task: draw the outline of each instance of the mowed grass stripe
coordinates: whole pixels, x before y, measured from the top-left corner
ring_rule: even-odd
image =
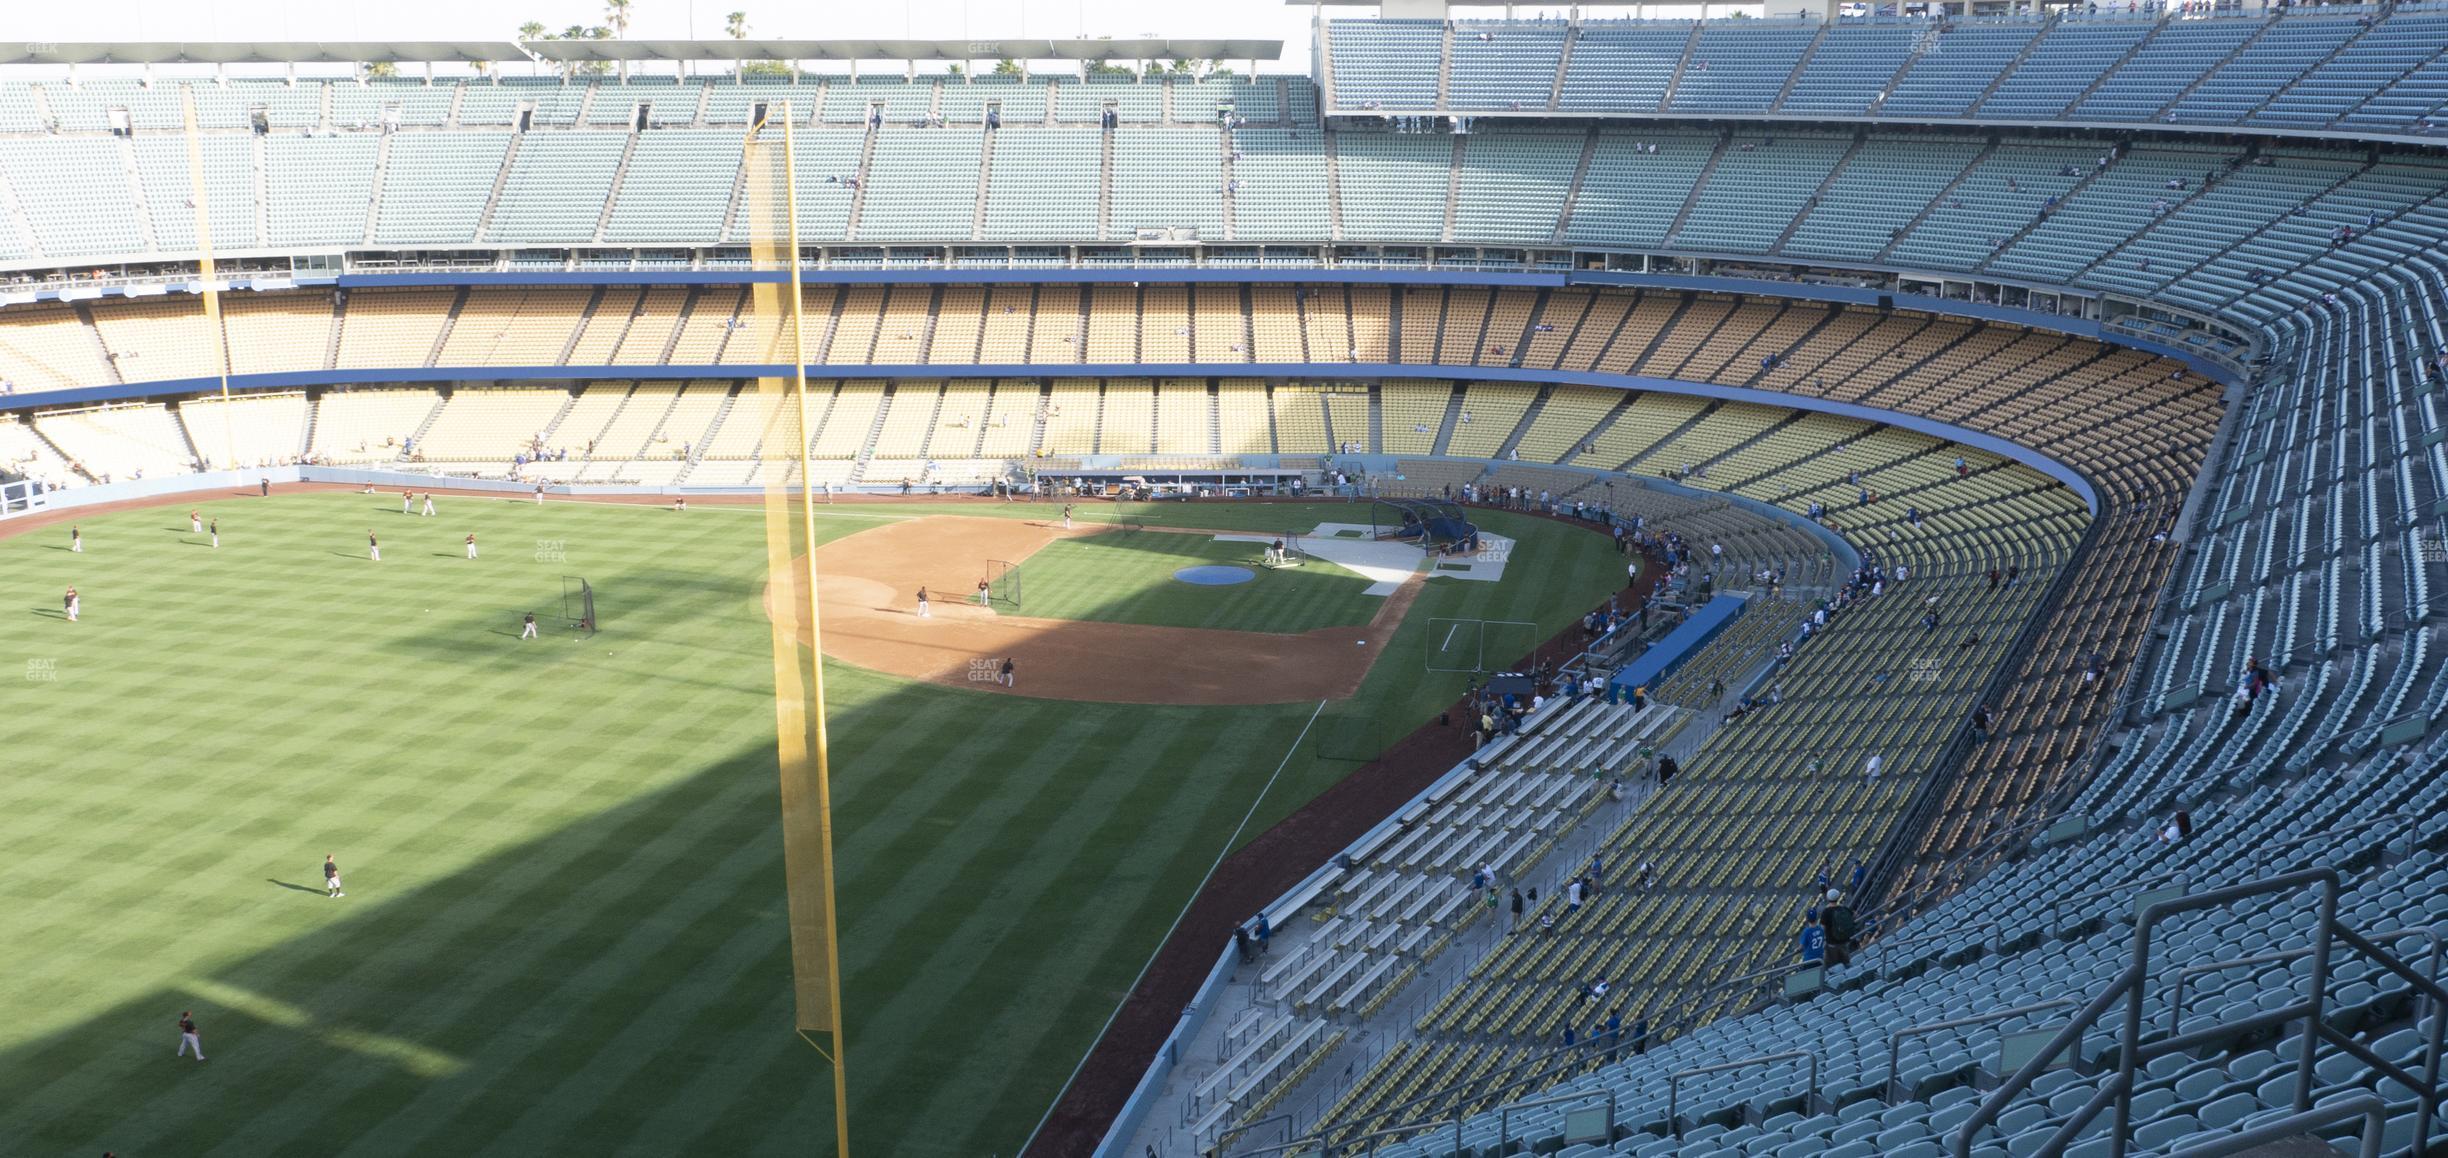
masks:
[[[790,1155],[829,1151],[835,1123],[829,1091],[830,1070],[809,1074],[811,1059],[821,1062],[815,1047],[794,1033],[734,1034],[719,1042],[702,1043],[691,1064],[668,1076],[672,1081],[652,1100],[650,1118],[636,1126],[622,1152],[639,1155],[755,1153],[787,1138]],[[786,1026],[794,1019],[791,996],[762,979],[789,968],[788,952],[778,952],[760,969],[741,973],[722,1009],[728,1024]],[[872,1043],[863,1038],[852,1041],[851,1068],[862,1067],[871,1049],[889,1049],[889,1043]],[[822,1099],[803,1097],[803,1084],[812,1081],[826,1086]],[[866,1137],[863,1117],[854,1117],[861,1145]]]
[[[326,1000],[307,1012],[363,1030],[419,1040],[448,1055],[466,1059],[496,1040],[534,1005],[534,993],[514,984],[521,978],[541,978],[533,966],[557,951],[578,960],[594,960],[593,953],[552,939],[549,928],[513,920],[517,911],[548,902],[580,929],[599,929],[623,899],[663,884],[642,867],[614,876],[606,884],[622,885],[596,905],[570,910],[563,900],[575,882],[598,876],[592,869],[573,873],[574,858],[558,870],[533,874],[524,890],[514,884],[479,894],[474,878],[444,882],[455,903],[425,908],[420,920],[397,925],[387,909],[349,922],[345,933],[308,958],[268,960],[261,976],[240,980],[238,987],[269,996],[321,990]],[[245,1114],[233,1100],[217,1099],[212,1104],[163,1106],[142,1116],[174,1125],[175,1137],[215,1139],[226,1125],[228,1153],[262,1152],[288,1137],[306,1139],[319,1129],[358,1134],[330,1105],[287,1104],[268,1113]],[[377,1091],[365,1102],[389,1109],[413,1092],[447,1085],[408,1078],[394,1069],[324,1048],[297,1051],[268,1065],[249,1062],[245,1079],[251,1086],[276,1090],[312,1084],[344,1100],[363,1087]],[[627,827],[603,831],[601,843],[653,835],[658,818],[642,812]],[[494,985],[468,984],[458,963],[482,960],[496,977]],[[368,882],[348,899],[327,903],[337,911],[367,895]],[[387,951],[401,945],[418,946],[413,954]]]
[[[703,1051],[696,1065],[676,1076],[679,1082],[658,1100],[655,1116],[626,1141],[625,1152],[638,1155],[783,1153],[790,1155],[831,1152],[835,1125],[830,1086],[832,1076],[811,1044],[794,1033],[732,1034]],[[748,986],[739,995],[761,994],[765,1000],[725,1006],[736,1025],[787,1026],[793,1018],[791,996],[770,986]],[[889,1054],[893,1043],[861,1037],[851,1041],[851,1069],[861,1069],[874,1054]],[[863,1146],[867,1137],[863,1112],[854,1092],[854,1144]],[[787,951],[776,954],[764,972],[788,971]],[[814,1097],[807,1096],[806,1085],[819,1085]]]
[[[853,710],[834,738],[832,767],[848,786],[835,794],[837,824],[854,825],[862,854],[837,867],[837,891],[845,898],[866,898],[899,890],[907,874],[926,871],[929,859],[962,818],[975,813],[978,785],[1033,776],[1057,779],[1055,763],[1077,755],[1056,747],[1055,732],[1067,724],[1096,727],[1097,706],[1048,705],[1043,701],[931,688],[887,690],[885,678],[828,664],[831,687],[852,689],[849,701],[869,710]]]
[[[1107,769],[1098,780],[1068,782],[1030,773],[1072,753],[1094,750],[1092,738],[1105,735],[1112,721],[1086,714],[1050,727],[1011,763],[996,768],[978,764],[960,773],[939,772],[964,811],[943,818],[953,830],[976,833],[978,838],[938,849],[932,857],[906,861],[892,879],[842,891],[847,903],[860,910],[843,937],[851,967],[909,956],[925,944],[953,941],[961,923],[989,905],[1006,910],[1019,908],[1035,895],[1028,883],[1089,847],[1080,829],[1060,822],[1110,813],[1124,795],[1104,781],[1130,777],[1127,770]],[[924,984],[912,984],[893,995],[879,1012],[882,1022],[910,1025],[893,1017],[893,1002],[915,1004],[920,1010],[936,1008],[941,993]],[[1050,857],[1031,855],[1050,834],[1071,840],[1075,846]],[[960,967],[964,961],[939,960],[926,966]]]
[[[643,931],[656,929],[651,904],[686,905],[689,912],[700,912],[711,886],[692,873],[678,892],[667,893],[657,875],[672,870],[671,854],[725,834],[707,830],[709,822],[745,803],[717,793],[687,806],[673,800],[669,811],[657,810],[673,827],[634,849],[634,868],[603,875],[584,862],[608,847],[617,851],[633,831],[652,830],[658,817],[644,814],[603,841],[542,873],[543,883],[467,929],[444,952],[484,956],[487,940],[508,935],[531,904],[544,904],[554,915],[533,947],[520,946],[519,953],[540,962],[558,959],[590,963],[554,977],[515,959],[500,962],[510,976],[530,977],[526,984],[450,994],[448,1000],[418,1001],[403,1007],[399,1032],[416,1032],[420,1026],[459,1028],[452,1043],[473,1061],[520,1076],[513,1081],[549,1077],[536,1072],[535,1049],[580,1049],[593,1028],[585,1019],[549,1016],[578,995],[602,988],[610,977],[643,962],[648,969],[667,968],[669,943],[633,944]],[[418,1100],[367,1098],[368,1108],[387,1115],[355,1133],[375,1133],[412,1148],[423,1138],[458,1126]],[[502,1128],[498,1122],[487,1130],[461,1129],[460,1137],[488,1136]],[[567,1031],[530,1025],[537,1020],[568,1023]],[[423,1102],[449,1095],[437,1088]],[[525,1056],[501,1056],[524,1045]],[[549,937],[556,927],[565,930],[556,941]]]
[[[784,943],[770,928],[733,927],[729,939],[686,962],[687,986],[675,986],[650,1009],[638,1011],[638,1020],[679,1018],[682,1034],[628,1034],[597,1055],[592,1065],[564,1085],[566,1093],[538,1106],[517,1128],[491,1143],[492,1152],[510,1155],[550,1152],[560,1137],[573,1135],[622,1140],[619,1148],[633,1153],[680,1153],[685,1151],[640,1145],[638,1133],[663,1110],[679,1078],[751,1044],[734,1034],[715,1040],[697,1029],[748,1022],[748,1015],[775,996],[774,978],[789,973]],[[794,1018],[787,1001],[775,1006],[768,1036],[773,1044],[808,1049],[787,1027]],[[742,877],[734,899],[744,903],[763,888],[754,878]],[[780,1139],[766,1139],[764,1148],[784,1149]],[[779,873],[779,860],[764,867]],[[627,1011],[613,1010],[609,1016],[622,1017]]]
[[[495,1139],[555,1137],[554,1151],[801,1153],[829,1149],[829,1082],[819,1059],[791,1034],[758,521],[637,508],[444,501],[439,519],[402,518],[388,495],[222,500],[223,550],[181,546],[184,510],[127,512],[86,522],[86,556],[23,540],[0,542],[0,666],[45,659],[57,681],[24,686],[32,710],[0,714],[0,748],[31,767],[0,781],[0,896],[0,967],[32,983],[0,990],[0,1100],[35,1112],[0,1116],[0,1152],[149,1151],[296,1156],[511,1152]],[[910,684],[830,665],[857,1130],[873,1144],[1008,1154],[1034,1122],[1298,728],[1287,712],[1059,704]],[[1184,507],[1163,516],[1262,532],[1349,511],[1330,508]],[[608,629],[592,643],[566,637],[557,620],[562,575],[595,580]],[[1358,702],[1400,713],[1444,693],[1416,672],[1384,663]],[[1301,756],[1260,812],[1292,807],[1349,768]],[[304,884],[327,847],[358,877],[346,902],[280,889],[265,876]],[[197,1006],[216,1056],[207,1067],[170,1059],[167,1018]],[[40,616],[68,581],[88,593],[85,624]],[[537,608],[548,639],[519,645],[515,613]],[[909,905],[938,911],[930,936],[900,928]],[[1050,517],[1054,510],[963,505],[958,513]],[[391,556],[379,567],[361,557],[369,521]],[[855,533],[874,518],[824,519],[818,537]],[[486,544],[481,562],[456,557],[468,528]],[[1577,579],[1601,595],[1615,567]]]
[[[954,1041],[978,1032],[1020,1041],[1034,1054],[1077,1057],[1086,1051],[1197,883],[1272,769],[1249,761],[1219,761],[1205,737],[1180,733],[1151,761],[1150,770],[1082,842],[1078,854],[1047,876],[1021,920],[1008,922],[996,958],[1022,962],[1034,955],[1035,965],[973,972],[968,984],[983,998],[994,991],[1029,993],[1038,999],[1004,1004],[989,1023],[969,1027],[949,1004],[924,1029],[931,1038]],[[949,1072],[911,1094],[919,1107],[914,1120],[970,1122],[940,1153],[973,1154],[998,1142],[989,1124],[1043,1109],[1057,1095],[1070,1070],[995,1070],[990,1060],[965,1051],[948,1059]],[[1152,931],[1117,943],[1079,936],[1060,921],[1067,897],[1092,895],[1100,909],[1116,915],[1119,926]],[[1136,832],[1137,819],[1166,808],[1196,814],[1172,818],[1177,831]],[[1164,776],[1210,787],[1203,800],[1164,799]],[[965,1104],[973,1114],[980,1098],[992,1109],[968,1120],[959,1116]]]
[[[758,893],[770,895],[770,880],[780,867],[763,847],[747,846],[724,859],[653,911],[641,912],[593,968],[583,970],[540,1000],[542,1005],[564,1007],[565,1022],[577,1028],[573,1049],[563,1051],[554,1067],[537,1066],[534,1055],[511,1063],[513,1068],[537,1073],[537,1092],[514,1120],[484,1132],[487,1150],[505,1155],[550,1152],[568,1137],[621,1138],[627,1133],[625,1120],[602,1113],[622,1084],[650,1074],[646,1068],[663,1048],[695,1052],[694,1031],[721,985],[756,963],[773,942],[772,932],[737,921]],[[619,979],[616,974],[631,960],[648,963],[640,976]],[[475,1137],[475,1130],[442,1128],[438,1134]]]
[[[496,1075],[476,1097],[434,1097],[400,1106],[389,1121],[410,1153],[449,1138],[496,1138],[621,1026],[639,1023],[633,1012],[683,975],[671,943],[674,931],[657,924],[658,915],[702,912],[725,890],[717,877],[681,870],[691,853],[737,847],[768,822],[754,814],[757,794],[743,783],[637,810],[617,829],[557,864],[542,866],[541,880],[512,911],[541,907],[553,910],[560,937],[531,951],[541,961],[561,961],[559,972],[529,966],[509,971],[523,983],[494,987],[470,1008],[417,1010],[419,1019],[452,1026],[463,1050]],[[500,931],[471,928],[467,947],[481,953],[481,937]],[[667,1032],[669,1024],[651,1019],[644,1023]]]
[[[273,959],[265,963],[265,975],[242,983],[242,987],[270,995],[328,988],[334,975],[346,979],[352,1000],[344,1007],[370,1011],[386,1008],[383,1002],[364,1000],[371,993],[385,993],[394,987],[384,974],[423,969],[428,962],[461,958],[515,931],[513,921],[490,921],[494,909],[470,897],[462,903],[425,910],[427,918],[446,918],[472,928],[462,941],[434,943],[429,930],[415,927],[384,929],[378,945],[357,937],[333,940],[325,953],[302,960]],[[486,1019],[446,1016],[427,1027],[398,1025],[398,1016],[380,1023],[382,1030],[427,1028],[447,1048],[456,1048],[446,1037],[455,1027],[478,1035],[490,1028]],[[446,970],[436,970],[417,984],[397,986],[412,997],[453,998],[469,991],[451,986],[454,977]],[[203,1114],[191,1108],[144,1116],[162,1122],[178,1122],[181,1137],[210,1137],[207,1108]],[[297,1082],[313,1078],[313,1067],[331,1065],[330,1055],[307,1052],[293,1059],[302,1068],[286,1077]],[[400,955],[382,951],[398,944],[425,946],[433,955]],[[639,833],[648,834],[661,822],[650,816],[641,816]],[[413,1003],[388,1007],[400,1017],[412,1016],[418,1007]],[[373,874],[358,874],[360,897],[374,880]],[[311,863],[298,865],[296,876],[311,879]],[[330,903],[336,912],[360,899],[356,897]],[[282,1075],[270,1079],[271,1088],[285,1088]],[[641,873],[642,883],[652,885],[651,874]],[[366,972],[355,974],[350,965],[363,965]],[[499,961],[502,966],[516,966],[516,961]],[[538,953],[548,947],[537,941]]]
[[[895,942],[933,936],[981,947],[967,958],[934,958],[880,1014],[882,1023],[910,1026],[918,1040],[936,1043],[937,1065],[899,1068],[881,1075],[885,1085],[874,1092],[883,1104],[904,1108],[913,1123],[943,1120],[924,1116],[929,1102],[953,1075],[966,1071],[996,1084],[1021,1076],[1006,1070],[977,1074],[974,1055],[958,1047],[978,1035],[1010,1033],[1007,1023],[1033,1002],[990,1003],[993,993],[1007,993],[1008,953],[1023,941],[1030,952],[1062,956],[1084,944],[1106,950],[1073,971],[1074,984],[1092,984],[1097,973],[1133,958],[1104,931],[1110,919],[1096,911],[1065,918],[1085,898],[1098,907],[1126,908],[1135,894],[1151,885],[1155,876],[1110,872],[1109,849],[1130,849],[1144,858],[1165,832],[1150,827],[1154,806],[1171,793],[1169,765],[1155,758],[1170,753],[1160,733],[1142,736],[1151,763],[1141,775],[1107,774],[1121,783],[1093,785],[1087,792],[1049,791],[1042,780],[1028,785],[1027,794],[1003,811],[1006,818],[990,839],[971,850],[968,860],[996,880],[993,888],[967,893],[950,887],[916,903]],[[936,1145],[955,1143],[958,1134],[916,1134]],[[980,1019],[973,1011],[982,1003],[995,1012]],[[974,1096],[986,1092],[965,1081],[959,1084]],[[1073,869],[1097,861],[1096,870],[1077,874]]]

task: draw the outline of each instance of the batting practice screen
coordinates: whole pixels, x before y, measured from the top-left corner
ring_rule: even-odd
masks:
[[[1022,579],[1015,563],[999,560],[988,560],[989,593],[991,604],[999,606],[1006,606],[1016,611],[1022,607]]]
[[[582,577],[563,576],[563,620],[571,628],[592,635],[598,624],[593,590],[590,583]]]

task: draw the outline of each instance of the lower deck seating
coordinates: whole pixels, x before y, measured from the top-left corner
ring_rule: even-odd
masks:
[[[2193,837],[2170,844],[2118,825],[2001,868],[1835,973],[1835,990],[1808,1002],[1718,1022],[1640,1050],[1597,1048],[1547,1059],[1560,1078],[1542,1096],[1613,1093],[1623,1139],[1605,1148],[1563,1152],[1653,1155],[1764,1153],[1942,1154],[1996,1076],[2000,1035],[2062,1025],[2065,1001],[2089,998],[2131,958],[2130,915],[2138,892],[2176,880],[2197,890],[2312,865],[2344,865],[2340,919],[2405,958],[2424,962],[2430,938],[2448,931],[2448,783],[2438,775],[2444,754],[2436,744],[2413,754],[2354,763],[2226,797],[2195,815]],[[2154,961],[2173,964],[2239,960],[2193,977],[2181,1005],[2174,984],[2148,986],[2142,993],[2145,1040],[2214,1027],[2265,1008],[2307,981],[2309,955],[2268,951],[2309,945],[2314,913],[2302,896],[2261,896],[2166,921],[2155,936]],[[2217,1036],[2204,1049],[2161,1057],[2143,1067],[2133,1097],[2143,1152],[2169,1152],[2291,1113],[2301,1028]],[[2409,983],[2359,953],[2339,951],[2332,976],[2334,1021],[2392,1063],[2420,1069],[2424,1023]],[[2066,1068],[2045,1074],[1976,1138],[1975,1154],[2029,1154],[2102,1084],[2104,1075]],[[2379,1093],[2388,1119],[2387,1153],[2408,1153],[2415,1139],[2417,1095],[2332,1047],[2322,1047],[2313,1080],[2316,1103],[2359,1090]],[[1676,1082],[1679,1120],[1666,1119],[1669,1075],[1723,1061],[1797,1050],[1819,1063],[1814,1092],[1803,1062],[1745,1067]],[[1548,1150],[1570,1099],[1511,1113],[1511,1135]],[[1978,1010],[2006,1013],[1996,1021],[1894,1037]],[[2078,1151],[2099,1151],[2110,1120],[2104,1114],[2076,1133]],[[1392,1147],[1400,1155],[1446,1154],[1451,1134]],[[1492,1144],[1493,1116],[1464,1124],[1466,1143]],[[2114,1020],[2084,1041],[2086,1057],[2114,1047]],[[2341,1140],[2356,1122],[2321,1132]]]
[[[199,465],[196,455],[167,406],[155,403],[41,413],[35,418],[34,429],[63,453],[78,472],[98,482],[122,481],[190,472]]]
[[[1490,869],[1506,879],[1521,879],[1537,869],[1552,847],[1554,834],[1573,825],[1607,799],[1607,779],[1644,746],[1664,743],[1684,724],[1684,712],[1659,704],[1638,710],[1592,698],[1552,701],[1525,720],[1522,731],[1483,751],[1484,768],[1423,804],[1411,822],[1389,833],[1325,888],[1304,927],[1286,930],[1256,978],[1262,1009],[1291,1025],[1322,1018],[1339,1024],[1367,1016],[1468,929],[1483,920],[1501,920],[1497,892],[1472,887],[1473,874]],[[1184,1107],[1204,1128],[1192,1131],[1205,1144],[1223,1127],[1260,1118],[1295,1074],[1256,1070],[1238,1055],[1192,1092]],[[1268,1073],[1267,1082],[1243,1078],[1244,1070]]]
[[[1517,933],[1414,1026],[1419,1046],[1363,1078],[1324,1120],[1353,1136],[1396,1123],[1385,1116],[1412,1099],[1523,1055],[1554,1050],[1568,1025],[1582,1033],[1611,1013],[1626,1022],[1698,1024],[1751,1003],[1759,985],[1728,984],[1787,958],[1818,878],[1845,879],[1884,845],[2019,627],[2039,609],[2040,581],[1995,594],[1984,589],[1984,562],[2008,551],[2027,555],[2038,573],[2069,564],[2080,535],[2080,507],[2060,488],[2025,468],[2012,467],[1928,486],[1830,520],[1902,579],[1838,612],[1769,675],[1759,703],[1709,741],[1686,768],[1608,838],[1598,898],[1575,913],[1551,895],[1534,916],[1554,916],[1554,928]],[[1824,468],[1807,460],[1744,484],[1766,498]],[[1581,991],[1599,979],[1611,988],[1604,1008],[1585,1003]]]

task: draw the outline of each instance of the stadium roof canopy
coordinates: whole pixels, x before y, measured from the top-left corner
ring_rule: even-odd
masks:
[[[1015,60],[1276,60],[1282,56],[1283,40],[1225,39],[918,40],[599,40],[379,42],[62,42],[14,43],[0,49],[0,65],[446,62],[515,61],[531,57],[564,62],[616,61]]]
[[[502,41],[385,42],[12,42],[0,48],[0,65],[234,63],[474,62],[523,59],[512,44]]]
[[[1282,56],[1282,40],[1172,39],[960,40],[725,40],[560,40],[529,42],[522,46],[544,59],[560,61],[728,60],[773,61],[808,60],[1031,60],[1174,59],[1273,60]]]

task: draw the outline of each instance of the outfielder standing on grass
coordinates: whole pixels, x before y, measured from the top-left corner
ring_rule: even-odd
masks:
[[[192,1016],[192,1010],[181,1012],[178,1022],[180,1039],[177,1056],[182,1058],[192,1049],[196,1058],[200,1062],[206,1059],[201,1049],[200,1035]]]
[[[379,563],[381,559],[378,540],[373,531],[369,528],[369,549],[371,561]]]
[[[427,491],[423,494],[422,516],[432,516],[436,514],[431,492]]]
[[[475,534],[471,532],[465,536],[465,555],[467,559],[474,560],[478,558],[478,550]]]
[[[524,615],[522,635],[520,636],[521,640],[538,638],[536,619],[531,611]]]
[[[403,490],[402,499],[402,511],[403,515],[412,514],[413,492]]]
[[[210,530],[211,541],[211,545],[214,549],[218,549],[219,541],[216,517],[212,522]]]
[[[83,549],[80,529],[72,526],[70,549],[72,553],[82,553]]]
[[[202,530],[202,524],[199,512],[191,509],[190,515],[191,533],[200,533]]]
[[[70,622],[78,622],[81,609],[81,600],[75,588],[71,586],[66,589],[63,599],[63,606],[66,617]]]
[[[327,887],[327,898],[335,898],[344,897],[340,872],[332,855],[328,853],[322,869]]]

